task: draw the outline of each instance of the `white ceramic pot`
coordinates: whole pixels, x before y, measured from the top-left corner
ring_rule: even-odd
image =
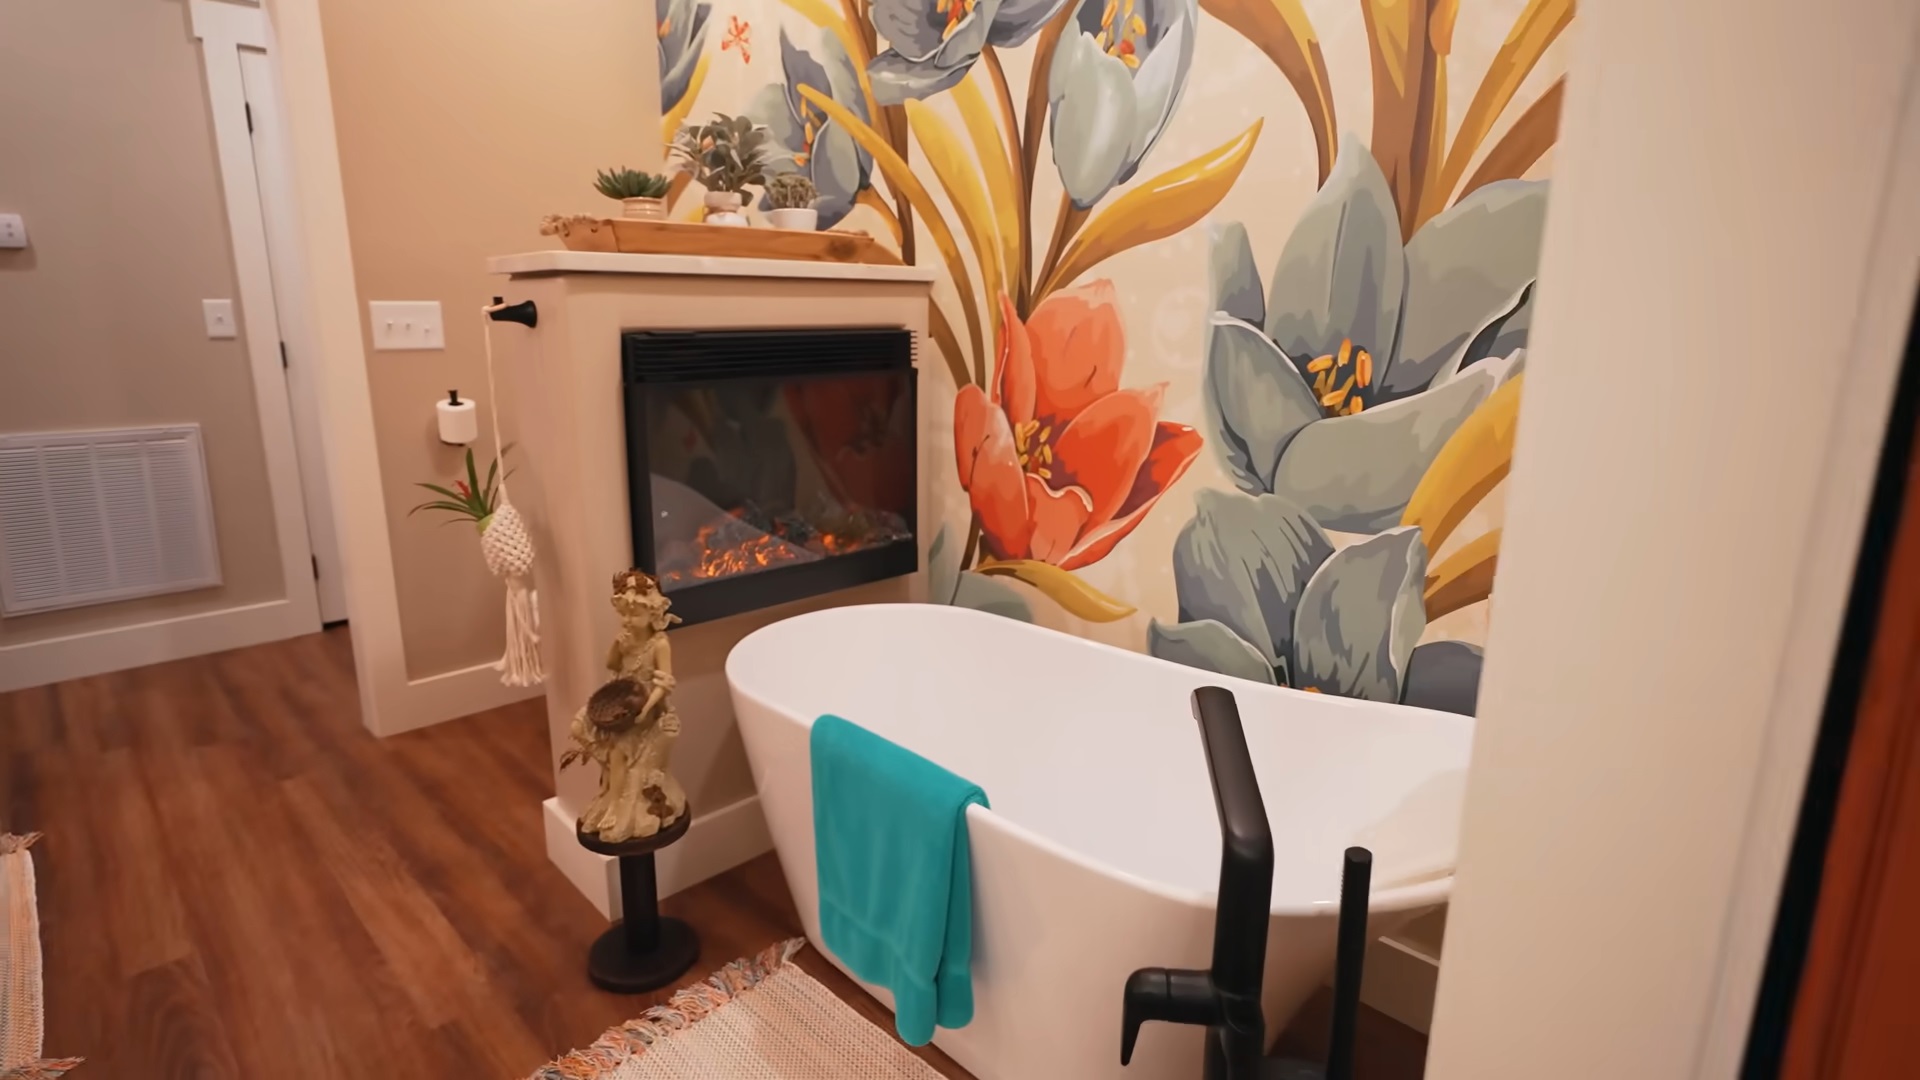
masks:
[[[818,231],[818,211],[813,208],[776,208],[767,212],[772,225],[775,229],[806,231]]]
[[[622,217],[626,219],[663,220],[667,219],[667,207],[664,198],[633,197],[622,199]]]
[[[709,224],[735,226],[745,226],[747,222],[742,210],[744,200],[741,192],[709,191],[704,195],[705,221]]]

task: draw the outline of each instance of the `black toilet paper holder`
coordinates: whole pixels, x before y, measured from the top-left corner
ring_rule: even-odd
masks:
[[[491,299],[495,309],[488,312],[488,317],[494,321],[503,321],[519,323],[529,328],[534,328],[538,322],[537,308],[534,302],[529,300],[510,305],[500,306],[504,304],[504,299],[498,295]]]

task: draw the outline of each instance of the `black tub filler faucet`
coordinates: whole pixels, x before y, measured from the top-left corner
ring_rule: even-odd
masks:
[[[1208,1080],[1351,1080],[1353,1034],[1365,945],[1371,855],[1365,848],[1347,848],[1343,871],[1332,1028],[1326,1069],[1298,1062],[1264,1060],[1265,1034],[1261,998],[1274,865],[1273,838],[1233,694],[1222,687],[1201,687],[1192,694],[1193,713],[1201,729],[1221,829],[1223,849],[1210,970],[1147,968],[1133,972],[1124,988],[1121,1062],[1130,1062],[1141,1024],[1149,1020],[1207,1026],[1201,1078]]]

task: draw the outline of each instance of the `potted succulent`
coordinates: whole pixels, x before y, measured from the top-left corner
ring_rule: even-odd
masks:
[[[807,231],[816,231],[818,226],[818,212],[814,205],[818,194],[814,183],[807,177],[798,173],[786,173],[770,177],[763,186],[770,208],[769,217],[774,228]]]
[[[594,186],[601,194],[622,202],[622,216],[631,219],[665,219],[667,215],[665,197],[670,185],[668,177],[621,167],[615,169],[598,171]]]
[[[742,210],[746,186],[765,183],[765,169],[771,158],[772,140],[769,130],[746,116],[733,117],[717,112],[712,120],[701,123],[686,122],[674,138],[673,155],[687,162],[694,178],[705,187],[706,220],[712,224],[746,225]]]

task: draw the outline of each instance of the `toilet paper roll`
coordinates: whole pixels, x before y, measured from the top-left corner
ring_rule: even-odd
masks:
[[[464,445],[473,443],[478,437],[478,425],[477,410],[472,400],[440,400],[437,404],[439,437],[442,442],[452,445]]]

